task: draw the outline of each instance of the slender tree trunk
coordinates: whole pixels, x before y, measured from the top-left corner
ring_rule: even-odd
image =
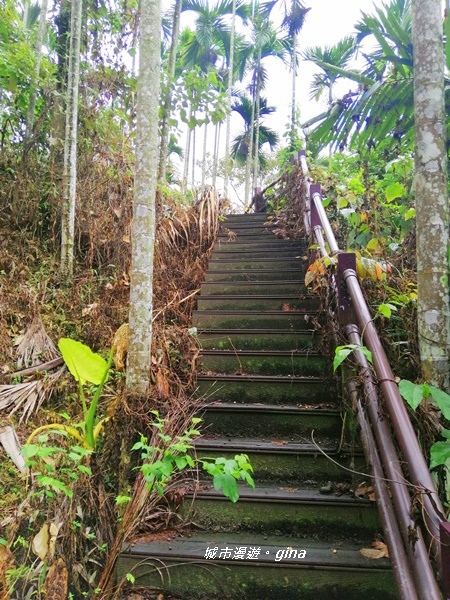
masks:
[[[228,110],[226,121],[226,143],[225,164],[224,187],[224,193],[225,197],[228,197],[228,192],[229,176],[231,168],[230,147],[231,125],[231,101],[233,84],[234,62],[234,44],[235,34],[236,12],[236,0],[233,0],[232,9],[232,20],[230,36],[230,56],[228,70],[227,100]]]
[[[26,115],[25,148],[28,141],[31,136],[34,122],[34,115],[37,93],[37,85],[39,80],[42,51],[42,47],[47,23],[46,19],[48,6],[48,0],[42,0],[42,4],[40,10],[40,14],[35,49],[35,63],[34,74],[31,81],[30,88],[30,97]]]
[[[195,126],[192,132],[192,189],[196,188],[195,187],[195,173],[196,151],[196,128]],[[195,118],[195,114],[194,112],[194,116]]]
[[[205,184],[206,176],[206,172],[207,150],[207,139],[208,123],[205,123],[204,127],[205,127],[204,131],[203,146],[202,168],[201,186],[203,190]]]
[[[250,126],[250,130],[248,150],[247,154],[246,163],[245,190],[244,205],[244,209],[247,210],[249,206],[250,194],[251,170],[253,158],[253,141],[254,135],[255,113],[256,91],[256,80],[257,78],[255,73],[253,88]]]
[[[162,101],[161,145],[160,150],[158,172],[158,182],[160,185],[164,183],[166,175],[166,168],[168,152],[170,127],[169,120],[171,112],[171,108],[172,88],[175,74],[176,62],[176,55],[179,33],[179,27],[182,4],[182,0],[176,0],[172,29],[172,35],[168,66],[167,85],[165,96]]]
[[[295,132],[296,124],[296,86],[297,64],[297,34],[294,30],[293,34],[292,51],[292,64],[291,68],[292,72],[291,91],[291,117],[290,138],[291,150],[296,149],[294,148],[296,137],[296,130]]]
[[[258,74],[256,88],[255,111],[255,133],[254,152],[253,175],[253,191],[257,186],[258,182],[259,160],[259,136],[260,114],[260,95],[261,87],[259,74],[260,70],[261,62],[261,48],[258,54]]]
[[[185,193],[187,188],[188,177],[190,160],[190,156],[191,138],[192,130],[188,127],[186,139],[185,154],[185,159],[183,172],[182,187],[182,192]],[[192,105],[189,112],[189,120],[191,119],[192,113]]]
[[[160,0],[147,0],[141,3],[139,52],[139,66],[136,139],[136,167],[134,188],[132,249],[129,325],[130,329],[126,385],[128,391],[144,395],[148,390],[150,383],[153,287],[153,268],[155,233],[155,199],[157,180],[158,138],[158,104],[160,80],[160,45],[161,13]]]
[[[216,126],[215,134],[214,149],[213,169],[212,178],[212,186],[215,190],[216,188],[219,157],[220,137],[221,125],[223,124],[219,123]]]
[[[415,157],[415,184],[417,252],[418,312],[418,330],[423,379],[449,391],[450,310],[449,305],[449,210],[447,188],[446,122],[444,100],[444,54],[443,47],[442,6],[440,0],[412,0],[412,25],[414,56]]]
[[[23,12],[22,19],[25,26],[27,26],[28,17],[29,11],[29,0],[24,0],[23,5]]]
[[[73,0],[71,12],[70,44],[66,112],[66,124],[64,154],[63,186],[64,188],[62,214],[61,273],[70,279],[73,274],[74,240],[76,193],[77,165],[77,139],[78,105],[81,28],[82,0]]]

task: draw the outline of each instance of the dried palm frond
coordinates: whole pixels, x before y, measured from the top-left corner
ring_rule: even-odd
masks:
[[[58,351],[53,342],[47,334],[39,316],[36,315],[26,331],[17,348],[17,365],[19,369],[23,367],[33,366],[40,363],[59,357]]]
[[[39,379],[21,383],[0,385],[0,412],[12,407],[8,414],[11,416],[20,409],[24,410],[19,422],[27,421],[32,414],[38,410],[45,400],[50,399],[55,387],[56,382],[64,371],[64,366],[54,373],[45,377],[45,379]]]

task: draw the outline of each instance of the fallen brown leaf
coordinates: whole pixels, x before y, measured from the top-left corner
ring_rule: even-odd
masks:
[[[372,559],[389,558],[388,548],[383,542],[377,541],[372,543],[372,548],[364,548],[359,551],[365,558]]]

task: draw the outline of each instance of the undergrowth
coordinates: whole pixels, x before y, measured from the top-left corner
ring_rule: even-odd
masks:
[[[72,494],[56,493],[48,495],[40,493],[35,481],[18,478],[17,471],[3,453],[0,457],[1,496],[0,507],[0,587],[11,589],[11,598],[42,597],[52,583],[63,584],[64,577],[74,598],[94,597],[99,578],[130,507],[139,503],[140,479],[136,471],[140,458],[131,449],[143,434],[152,440],[155,409],[164,421],[166,431],[173,437],[184,435],[199,404],[189,396],[195,385],[195,368],[199,349],[194,330],[190,329],[192,312],[218,226],[222,204],[213,191],[207,191],[190,205],[166,192],[158,194],[154,279],[153,328],[151,378],[153,385],[149,397],[135,397],[125,393],[123,367],[118,363],[103,391],[98,411],[109,419],[96,452],[86,458],[89,469],[70,483]],[[66,371],[50,386],[53,370],[38,376],[17,374],[20,345],[33,326],[40,337],[44,331],[55,342],[64,336],[81,341],[106,357],[116,332],[128,319],[132,199],[132,165],[124,159],[123,149],[115,154],[91,150],[80,162],[77,215],[75,273],[70,284],[61,279],[58,259],[59,231],[59,184],[51,169],[30,154],[26,163],[14,162],[13,157],[3,154],[0,181],[0,377],[1,389],[13,402],[0,413],[0,425],[13,425],[22,444],[34,428],[53,422],[77,423],[82,417],[76,386]],[[184,475],[185,485],[180,487],[179,477],[175,477],[162,496],[151,493],[135,513],[129,511],[125,540],[135,535],[184,526],[175,511],[192,478]],[[15,384],[36,382],[28,417],[19,424],[24,405],[9,418],[8,414],[17,399]],[[60,470],[65,454],[72,452],[69,440],[49,434],[64,450],[45,459]],[[21,368],[52,360],[55,355],[42,343],[32,358],[28,357]],[[43,561],[36,552],[36,540],[46,522],[49,527],[48,550]],[[117,496],[133,498],[127,507],[115,504]]]

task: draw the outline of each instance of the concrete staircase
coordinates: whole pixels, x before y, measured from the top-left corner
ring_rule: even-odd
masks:
[[[228,216],[217,241],[193,319],[202,343],[201,370],[198,379],[198,391],[204,398],[204,435],[196,442],[197,455],[216,457],[247,453],[254,468],[256,488],[241,486],[239,502],[233,504],[205,482],[184,502],[183,513],[198,527],[193,534],[137,544],[121,554],[118,570],[119,578],[132,571],[138,585],[164,589],[172,597],[190,599],[315,600],[320,599],[373,600],[397,598],[388,559],[369,560],[360,553],[361,548],[369,548],[381,530],[374,502],[351,493],[357,486],[354,475],[338,466],[368,472],[361,453],[342,441],[349,437],[343,431],[341,409],[329,377],[330,364],[319,352],[321,336],[316,327],[318,300],[309,295],[303,284],[306,244],[277,238],[265,214]],[[316,443],[334,462],[319,451]]]

